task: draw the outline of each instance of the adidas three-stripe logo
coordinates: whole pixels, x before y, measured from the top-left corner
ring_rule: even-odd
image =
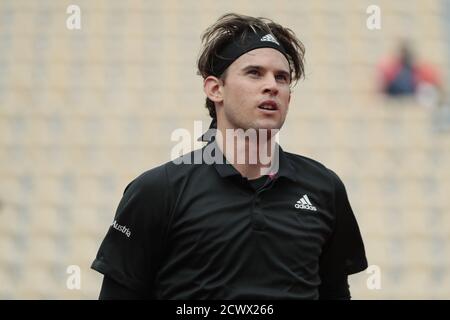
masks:
[[[317,207],[313,206],[309,199],[307,195],[306,194],[296,202],[295,207],[295,208],[300,209],[310,210],[313,211],[317,211]]]
[[[272,42],[278,45],[280,45],[276,38],[271,34],[268,34],[264,36],[259,40],[262,41],[267,41]]]

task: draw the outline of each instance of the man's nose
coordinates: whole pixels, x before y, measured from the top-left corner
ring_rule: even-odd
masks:
[[[278,84],[274,75],[267,75],[265,79],[263,92],[266,93],[266,92],[271,94],[272,95],[276,95],[278,92]]]

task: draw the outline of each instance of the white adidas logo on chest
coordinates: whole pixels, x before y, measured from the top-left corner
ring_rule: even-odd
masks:
[[[305,193],[295,204],[295,208],[300,209],[315,211],[317,211],[317,207],[313,206],[307,195]]]

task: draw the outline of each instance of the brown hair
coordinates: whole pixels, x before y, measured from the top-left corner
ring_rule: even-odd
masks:
[[[233,13],[229,13],[222,16],[212,25],[206,29],[202,36],[202,49],[197,64],[198,70],[198,74],[205,78],[213,74],[212,68],[212,64],[214,57],[218,57],[221,49],[228,43],[240,36],[244,39],[249,32],[256,32],[256,30],[261,30],[273,34],[278,40],[284,48],[289,58],[289,63],[291,75],[291,79],[296,81],[304,76],[304,60],[305,50],[304,46],[292,30],[284,27],[267,18],[246,16]],[[215,103],[206,97],[206,107],[211,117],[216,119]],[[225,80],[227,69],[219,78]]]

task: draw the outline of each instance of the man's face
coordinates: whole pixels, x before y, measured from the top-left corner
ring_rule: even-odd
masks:
[[[283,54],[276,50],[271,48],[259,48],[251,51],[241,56],[228,67],[224,85],[221,88],[223,103],[217,109],[218,117],[218,121],[223,123],[219,127],[236,129],[239,128],[246,130],[250,128],[257,129],[280,129],[284,122],[287,114],[290,98],[290,78],[289,65],[287,60]]]

